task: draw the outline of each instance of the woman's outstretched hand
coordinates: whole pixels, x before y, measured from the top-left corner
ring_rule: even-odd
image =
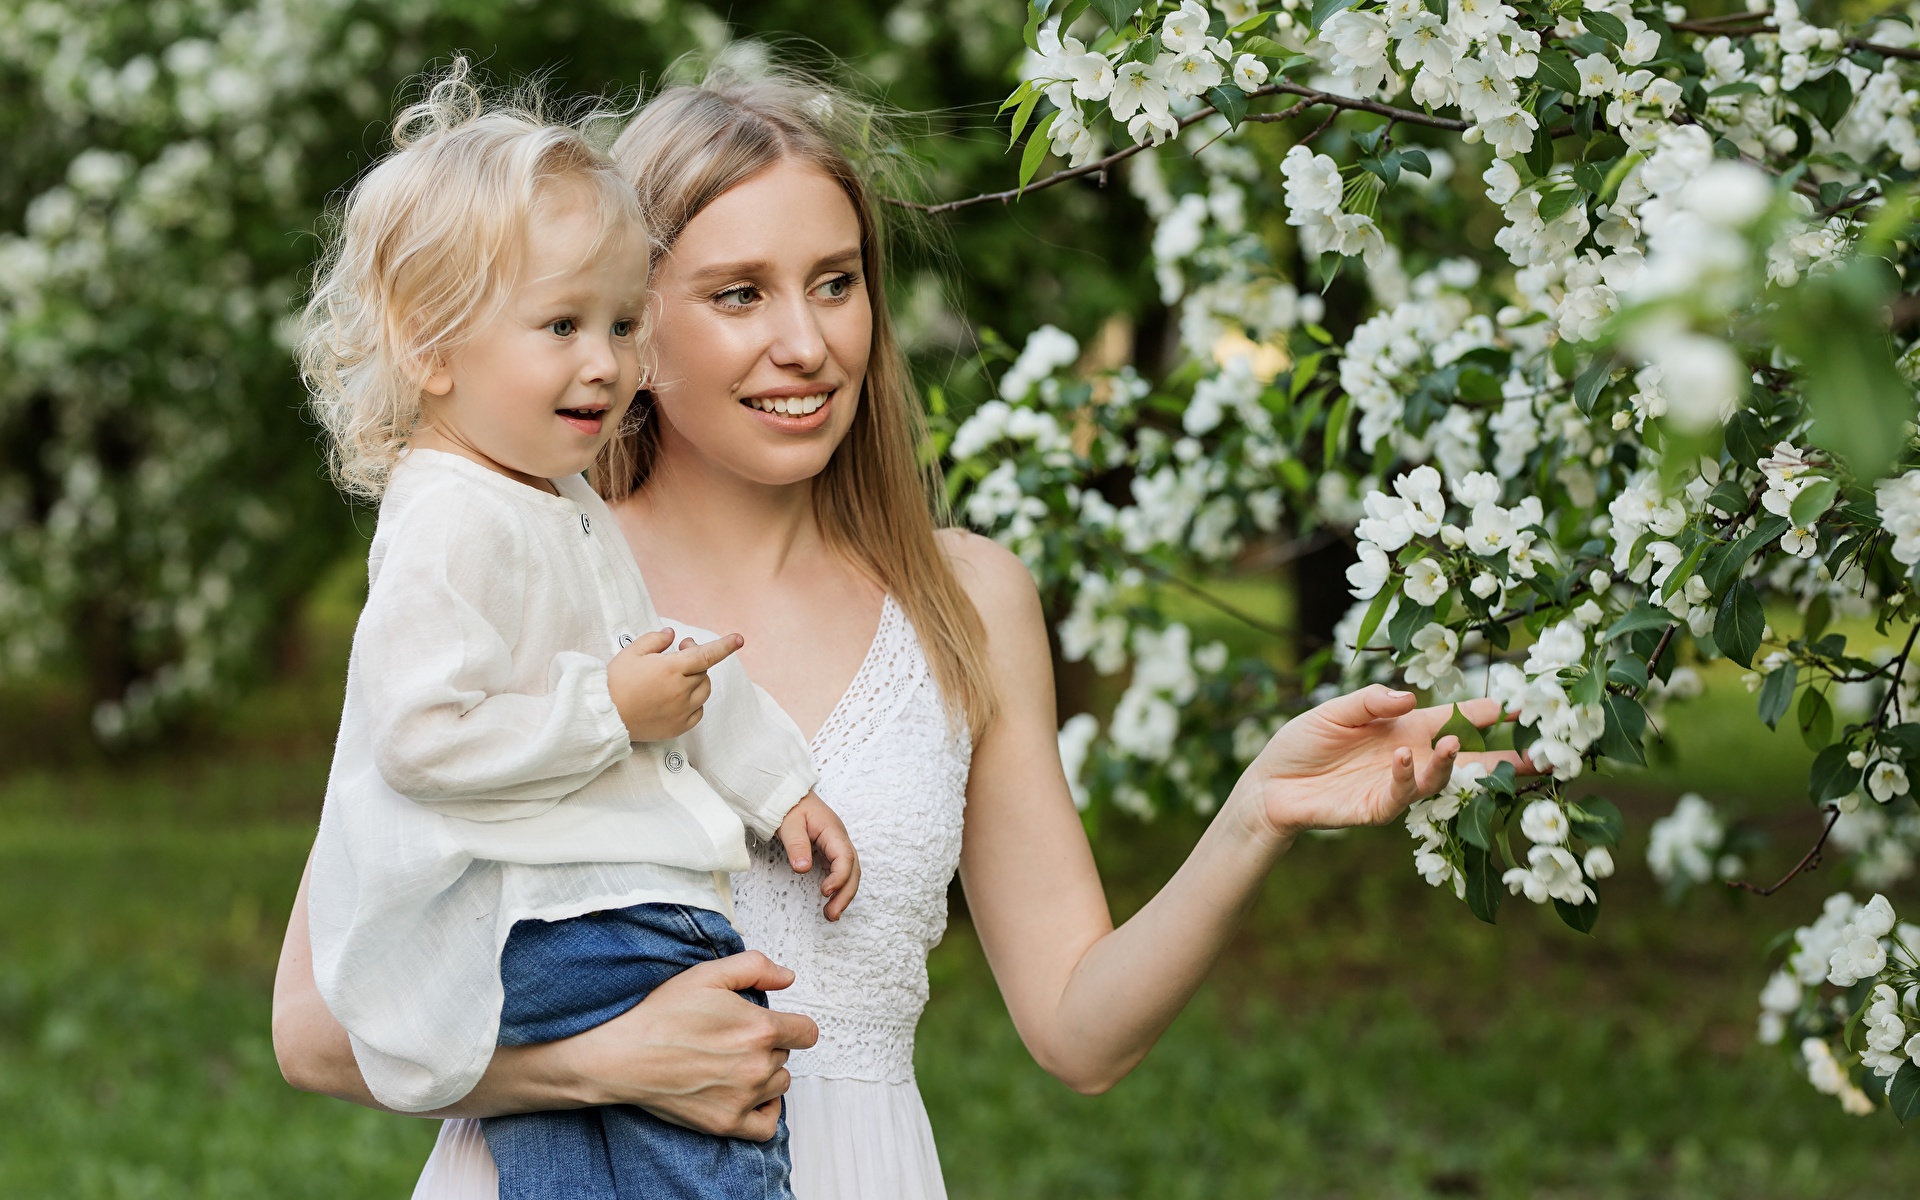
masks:
[[[1382,824],[1395,818],[1414,802],[1439,790],[1449,779],[1454,763],[1462,757],[1459,739],[1449,735],[1434,743],[1434,736],[1452,716],[1452,705],[1416,709],[1414,694],[1377,684],[1329,701],[1288,722],[1269,742],[1241,778],[1240,788],[1257,787],[1258,812],[1270,834],[1287,841],[1306,830]],[[1500,706],[1491,699],[1460,702],[1462,715],[1483,729],[1500,720]],[[1465,754],[1466,761],[1483,763],[1489,770],[1500,762],[1511,762],[1519,774],[1537,773],[1524,755],[1506,751]]]

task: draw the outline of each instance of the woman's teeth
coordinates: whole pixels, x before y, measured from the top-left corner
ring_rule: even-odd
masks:
[[[801,397],[775,398],[748,397],[745,402],[761,411],[792,416],[806,416],[819,410],[829,398],[830,393],[820,393]]]

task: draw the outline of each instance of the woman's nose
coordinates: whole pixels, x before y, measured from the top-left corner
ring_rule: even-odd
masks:
[[[776,365],[806,373],[816,372],[824,363],[827,352],[826,343],[811,305],[802,296],[777,307],[775,316],[776,326],[768,354]]]

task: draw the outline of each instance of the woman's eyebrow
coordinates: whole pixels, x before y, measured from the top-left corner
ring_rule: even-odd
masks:
[[[742,261],[712,264],[698,269],[690,273],[690,279],[699,282],[727,278],[750,277],[766,274],[773,269],[773,264],[763,260],[746,260]],[[859,246],[853,246],[822,257],[815,265],[814,270],[829,266],[861,261],[863,256]]]

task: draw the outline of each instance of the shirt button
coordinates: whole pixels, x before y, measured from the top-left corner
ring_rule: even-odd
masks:
[[[590,535],[591,531],[591,525],[590,520],[587,514],[583,513],[580,516],[580,522],[584,533]]]
[[[683,769],[685,759],[678,751],[669,751],[665,757],[666,766],[670,772],[678,773]]]
[[[619,646],[624,649],[632,644],[635,639],[630,633],[620,633],[617,639]]]

